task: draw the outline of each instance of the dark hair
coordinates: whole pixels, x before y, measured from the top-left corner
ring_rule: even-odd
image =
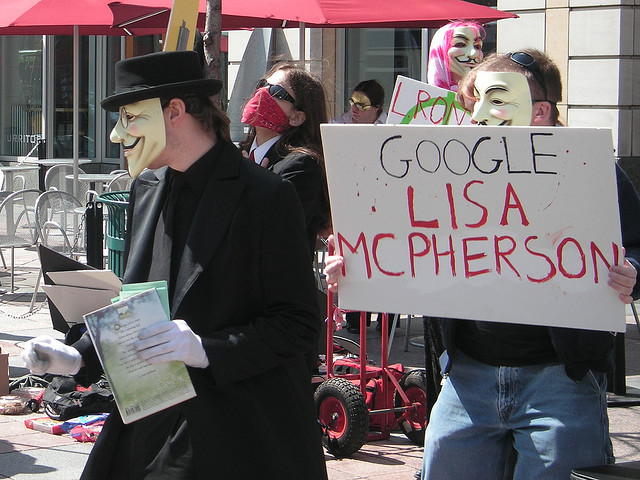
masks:
[[[361,92],[367,96],[371,102],[372,106],[377,107],[378,112],[378,116],[382,113],[385,97],[385,91],[381,84],[375,79],[363,80],[355,86],[353,90],[355,92]]]
[[[559,113],[557,105],[562,99],[562,82],[560,72],[556,64],[550,58],[540,51],[532,48],[526,48],[519,51],[529,54],[537,64],[545,84],[543,88],[530,69],[513,61],[510,53],[497,53],[489,55],[476,67],[463,78],[460,85],[458,100],[461,104],[465,104],[465,97],[469,99],[474,98],[473,90],[476,76],[479,71],[500,72],[510,72],[521,73],[527,78],[532,100],[547,100],[551,106],[551,119],[554,124],[559,123]]]
[[[231,142],[230,127],[230,121],[226,114],[208,97],[203,95],[186,95],[180,96],[162,98],[160,99],[162,106],[173,98],[180,98],[185,104],[185,111],[198,120],[206,131],[215,133],[217,137],[226,142]]]

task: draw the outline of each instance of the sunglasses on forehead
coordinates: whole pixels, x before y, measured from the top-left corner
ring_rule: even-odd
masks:
[[[272,97],[287,101],[296,106],[296,100],[280,85],[276,85],[270,84],[264,80],[263,80],[258,83],[258,88],[268,87],[268,92]]]
[[[547,98],[548,97],[546,85],[542,72],[538,64],[533,56],[528,53],[524,52],[515,52],[509,54],[511,60],[517,64],[525,68],[531,72],[538,83],[541,86],[544,93],[545,100],[543,101],[548,101]]]

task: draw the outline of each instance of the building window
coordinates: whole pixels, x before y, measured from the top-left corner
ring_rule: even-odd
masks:
[[[73,36],[55,36],[54,41],[53,89],[54,95],[53,107],[55,112],[53,118],[53,131],[46,136],[53,142],[53,158],[73,158],[73,69]],[[90,62],[88,57],[95,58],[95,37],[81,36],[79,40],[80,45],[79,70],[79,85],[80,89],[78,118],[79,138],[79,157],[84,158],[95,158],[95,103],[91,104],[89,98],[95,99],[95,62]]]
[[[345,103],[351,94],[353,89],[359,82],[369,79],[376,79],[385,88],[385,103],[387,105],[395,84],[396,76],[401,75],[417,79],[421,79],[421,29],[366,29],[354,28],[346,30],[346,68],[344,81]]]
[[[0,130],[2,134],[0,145],[0,155],[16,156],[20,155],[24,156],[37,145],[42,136],[42,36],[1,36],[0,41]]]

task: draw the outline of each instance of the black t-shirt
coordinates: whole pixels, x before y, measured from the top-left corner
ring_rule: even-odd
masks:
[[[557,362],[558,358],[552,344],[550,335],[547,327],[538,326],[464,320],[456,323],[456,345],[462,352],[478,361],[495,366],[519,366],[552,363]]]

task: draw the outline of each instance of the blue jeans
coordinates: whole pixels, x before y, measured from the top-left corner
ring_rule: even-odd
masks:
[[[614,462],[609,432],[606,397],[606,378],[605,374],[589,371],[582,381],[576,383],[567,376],[563,365],[542,365],[518,367],[493,367],[474,360],[458,351],[453,359],[452,367],[432,411],[426,432],[422,474],[423,480],[500,480],[504,479],[525,480],[568,480],[571,469]]]

